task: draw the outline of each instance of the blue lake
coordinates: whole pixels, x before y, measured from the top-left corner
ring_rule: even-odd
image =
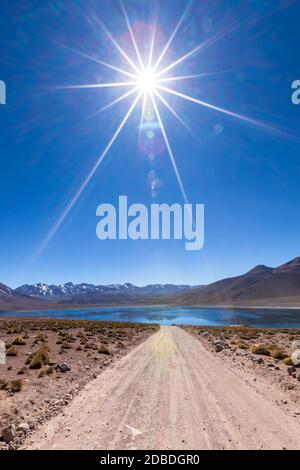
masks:
[[[182,324],[210,326],[250,325],[260,327],[287,328],[300,328],[300,310],[288,309],[240,309],[218,308],[190,307],[176,307],[152,306],[138,307],[119,307],[103,308],[64,310],[32,311],[33,312],[13,312],[1,313],[0,317],[13,316],[36,318],[48,318],[74,320],[101,320],[127,322],[158,323],[162,325]]]

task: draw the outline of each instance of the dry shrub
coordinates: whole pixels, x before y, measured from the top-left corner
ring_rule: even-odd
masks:
[[[261,344],[253,344],[250,349],[253,354],[263,355],[270,356],[270,352],[268,348],[265,345]]]
[[[18,375],[22,375],[26,373],[27,369],[27,367],[25,366],[23,367],[18,371]]]
[[[11,381],[9,386],[9,390],[14,393],[20,392],[22,389],[23,385],[23,381],[20,379]]]
[[[272,357],[276,359],[284,359],[288,357],[288,354],[284,351],[280,349],[272,349],[271,354]]]
[[[37,344],[35,343],[41,342],[43,343],[47,341],[47,335],[43,332],[41,332],[36,335],[34,343]]]
[[[7,388],[8,382],[3,379],[0,379],[0,390],[5,390]]]
[[[100,344],[98,348],[98,353],[108,355],[112,354],[111,353],[107,346],[103,344]]]
[[[294,365],[292,359],[292,357],[288,356],[290,357],[286,357],[283,361],[285,365],[286,364],[288,366],[292,366]]]
[[[25,345],[26,343],[23,338],[22,336],[17,336],[12,343],[14,345]]]
[[[18,355],[18,351],[16,347],[14,346],[10,346],[6,353],[6,356],[16,356]]]
[[[45,367],[39,372],[38,377],[39,378],[41,378],[45,376],[49,376],[53,374],[54,372],[54,368],[51,366],[47,366],[49,367]]]
[[[34,354],[29,365],[29,368],[32,369],[41,369],[43,366],[48,364],[49,362],[49,354],[47,349],[44,346],[38,349]]]
[[[236,346],[240,349],[248,349],[249,347],[245,342],[240,339],[239,338],[236,342]]]

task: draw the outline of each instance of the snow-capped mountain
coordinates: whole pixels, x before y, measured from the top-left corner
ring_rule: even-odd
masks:
[[[10,298],[14,297],[16,295],[14,291],[5,285],[1,283],[0,284],[0,302],[2,301],[6,301]]]
[[[19,287],[14,291],[20,294],[36,298],[69,298],[81,296],[87,297],[100,294],[107,295],[114,295],[118,296],[123,295],[146,295],[157,294],[161,295],[174,293],[191,289],[191,286],[186,285],[158,284],[148,285],[144,287],[139,287],[129,283],[123,284],[102,285],[86,284],[88,283],[75,284],[70,282],[60,285],[49,285],[41,283],[30,285],[26,284]]]
[[[30,298],[20,293],[19,293],[12,289],[2,283],[0,283],[0,308],[1,310],[6,309],[6,306],[11,306],[18,305],[19,303],[26,302],[28,299],[30,302]]]

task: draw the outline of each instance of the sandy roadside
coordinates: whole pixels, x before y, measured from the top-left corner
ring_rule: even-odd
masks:
[[[201,344],[199,340],[178,327],[164,327],[87,385],[63,413],[43,425],[27,439],[25,449],[283,449],[300,449],[300,421],[278,406],[274,401],[285,395],[279,390],[273,391],[266,383],[246,381],[241,373],[224,364]]]
[[[85,321],[70,321],[50,319],[27,319],[13,318],[7,319],[1,318],[0,323],[0,340],[4,341],[6,348],[6,363],[0,363],[0,450],[18,448],[26,435],[63,410],[83,388],[88,382],[101,374],[103,370],[122,357],[157,330],[157,326],[141,324]]]

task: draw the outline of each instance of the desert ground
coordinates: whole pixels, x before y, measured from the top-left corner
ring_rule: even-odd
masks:
[[[0,364],[0,449],[13,449],[19,447],[28,433],[30,433],[44,422],[62,411],[63,409],[89,381],[96,377],[105,369],[158,329],[155,325],[125,323],[53,320],[44,319],[0,318],[0,339],[6,343],[6,364]]]
[[[102,322],[69,322],[48,320],[38,321],[26,320],[6,321],[1,326],[10,345],[17,335],[25,337],[26,345],[17,345],[18,356],[9,356],[4,376],[6,385],[1,392],[0,410],[1,428],[14,426],[16,437],[8,443],[2,442],[3,449],[146,449],[300,449],[300,369],[291,366],[291,343],[300,337],[300,330],[259,329],[248,327],[160,327],[152,325],[118,324]],[[39,369],[27,368],[21,376],[25,382],[19,392],[9,385],[15,380],[17,371],[23,364],[24,358],[40,347],[48,347],[52,361]],[[62,372],[56,366],[70,365],[70,371]],[[47,373],[49,367],[53,368],[53,372]],[[71,349],[65,349],[67,343]]]

